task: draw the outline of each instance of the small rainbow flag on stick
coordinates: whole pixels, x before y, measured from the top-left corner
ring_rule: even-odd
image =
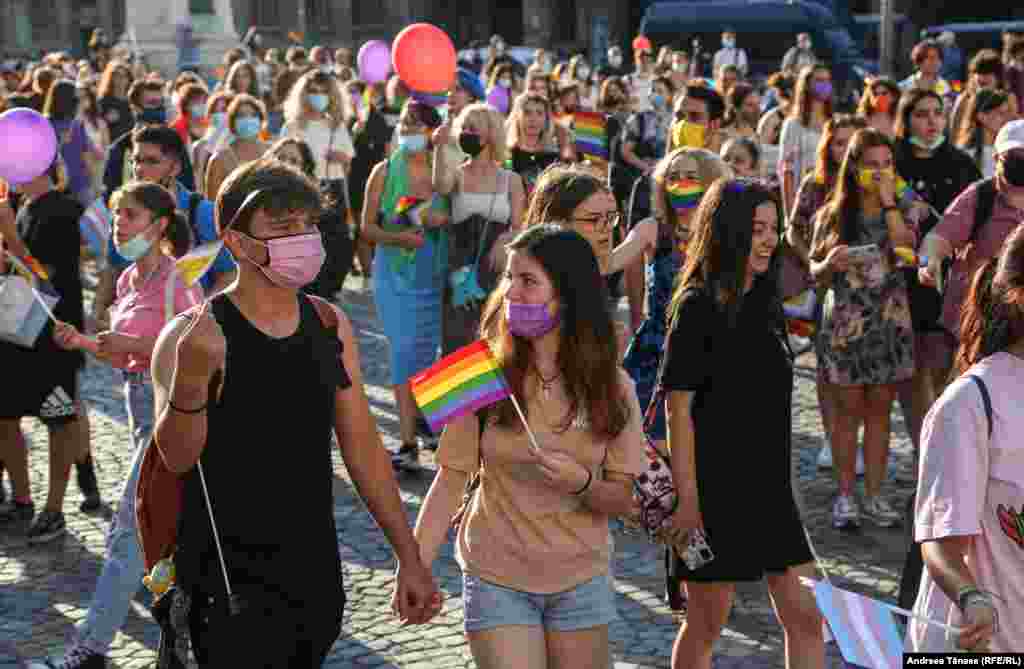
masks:
[[[175,267],[187,286],[194,286],[211,268],[223,247],[223,242],[219,239],[199,245],[175,261]]]
[[[597,112],[577,111],[574,115],[575,147],[577,152],[589,158],[607,162],[609,158],[609,152],[607,132],[607,122],[604,115]]]
[[[438,434],[443,426],[459,417],[495,403],[511,396],[511,392],[498,362],[486,341],[481,340],[455,351],[410,379],[411,390],[432,431]]]

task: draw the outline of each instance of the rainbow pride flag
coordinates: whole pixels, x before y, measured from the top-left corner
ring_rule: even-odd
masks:
[[[669,183],[666,189],[671,207],[677,212],[684,212],[697,207],[705,191],[705,189],[701,183],[694,180],[685,179]]]
[[[95,257],[101,257],[105,254],[112,227],[112,216],[102,196],[95,199],[79,219],[79,226],[82,239]]]
[[[495,403],[510,396],[511,392],[502,371],[487,342],[481,340],[455,351],[410,379],[411,390],[432,431],[437,435],[443,426],[459,417]]]
[[[578,153],[589,158],[601,160],[607,162],[609,158],[609,144],[607,134],[607,123],[605,115],[597,112],[577,111],[574,115],[575,148]]]
[[[175,267],[187,286],[193,286],[207,273],[214,263],[223,247],[223,242],[219,239],[199,245],[175,261]]]
[[[48,281],[49,277],[47,272],[39,261],[30,255],[26,255],[19,257],[10,252],[5,253],[15,270],[31,283],[36,283],[37,280]]]

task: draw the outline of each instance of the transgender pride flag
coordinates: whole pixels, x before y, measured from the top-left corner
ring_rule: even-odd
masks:
[[[903,640],[891,610],[896,608],[882,602],[851,592],[836,588],[825,581],[813,582],[813,591],[819,608],[822,613],[847,665],[854,669],[902,669]]]

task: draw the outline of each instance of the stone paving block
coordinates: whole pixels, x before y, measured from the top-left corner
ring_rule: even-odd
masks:
[[[90,359],[83,377],[83,394],[90,409],[94,459],[104,502],[103,513],[88,516],[77,511],[81,496],[72,480],[65,508],[70,535],[47,546],[29,547],[18,534],[0,530],[0,669],[14,669],[22,660],[60,654],[76,623],[84,618],[104,556],[107,531],[131,462],[122,390],[112,370]],[[390,597],[395,563],[384,538],[355,492],[337,448],[331,460],[336,476],[334,511],[348,599],[341,638],[334,646],[326,667],[374,666],[400,669],[474,666],[462,631],[461,575],[450,543],[444,546],[433,572],[448,595],[443,615],[428,627],[402,628],[390,616]],[[794,394],[794,467],[809,533],[827,571],[838,586],[893,600],[904,555],[902,529],[882,530],[870,527],[851,535],[831,531],[829,513],[836,486],[831,473],[817,471],[816,460],[822,433],[814,386],[814,355],[808,353],[797,360]],[[615,669],[666,669],[678,627],[663,600],[662,550],[616,525],[613,570],[616,601],[622,619],[609,626]],[[773,614],[764,584],[742,584],[737,588],[736,607],[715,649],[714,669],[764,669],[782,667],[782,634]],[[386,448],[397,448],[397,417],[387,376],[387,344],[374,313],[372,297],[361,278],[349,278],[341,305],[350,316],[359,342],[368,397]],[[145,596],[134,601],[127,626],[116,638],[111,651],[115,667],[151,666],[159,634],[145,608]],[[29,441],[32,492],[37,501],[46,498],[48,470],[47,435],[39,421],[27,420],[22,424]],[[435,471],[432,453],[423,453],[424,473],[399,479],[411,523],[414,519]],[[910,447],[898,411],[894,411],[891,469],[911,462]],[[912,486],[887,482],[885,490],[897,504],[912,492]],[[835,646],[829,649],[829,666],[841,666]]]

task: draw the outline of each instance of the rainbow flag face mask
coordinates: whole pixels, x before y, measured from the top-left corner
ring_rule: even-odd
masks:
[[[701,182],[690,179],[682,179],[668,183],[666,189],[670,207],[675,211],[677,215],[683,215],[695,209],[700,202],[701,198],[706,190]]]

